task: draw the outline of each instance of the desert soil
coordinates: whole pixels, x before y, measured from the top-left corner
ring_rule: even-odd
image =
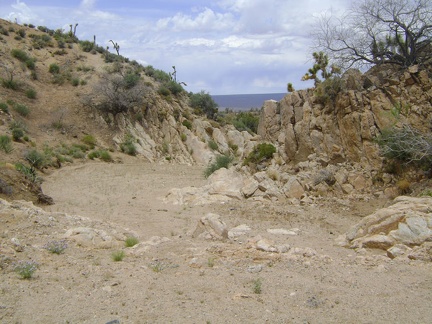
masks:
[[[55,199],[56,205],[43,207],[44,211],[53,212],[51,218],[34,220],[15,215],[1,215],[1,243],[5,260],[0,285],[0,323],[134,323],[432,323],[432,265],[421,261],[389,259],[381,250],[351,250],[336,245],[334,240],[363,217],[391,202],[371,199],[323,199],[309,205],[294,205],[287,202],[236,201],[202,206],[184,206],[163,203],[163,198],[171,188],[204,185],[203,169],[195,166],[149,163],[132,158],[120,164],[88,163],[64,167],[44,176],[43,191]],[[118,245],[97,246],[70,239],[64,254],[51,254],[42,246],[50,239],[61,239],[67,230],[75,226],[93,227],[119,237]],[[219,214],[229,229],[245,223],[251,231],[232,240],[211,241],[192,237],[199,219],[209,212]],[[290,253],[259,252],[252,243],[258,236],[291,246]],[[31,279],[21,279],[12,269],[11,261],[36,260],[40,266]],[[141,244],[127,249],[120,239],[129,235],[137,236]],[[10,237],[16,237],[24,247],[23,252],[9,251]],[[296,229],[299,235],[270,234],[267,229]],[[122,262],[113,262],[111,253],[122,249],[126,255]],[[82,216],[81,220],[70,220],[72,215]]]

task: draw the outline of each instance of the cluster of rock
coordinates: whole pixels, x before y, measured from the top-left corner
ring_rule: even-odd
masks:
[[[399,126],[406,122],[418,129],[423,131],[427,130],[431,123],[424,123],[432,120],[432,81],[428,75],[428,71],[415,66],[405,71],[398,72],[391,68],[376,67],[364,75],[356,70],[351,70],[343,75],[343,89],[337,96],[335,101],[322,104],[312,89],[293,92],[284,97],[280,102],[272,101],[265,102],[262,110],[258,133],[264,140],[278,144],[280,148],[279,153],[285,161],[296,163],[307,160],[309,154],[326,155],[331,163],[347,161],[360,163],[364,166],[380,167],[381,161],[378,152],[378,148],[374,140],[381,131],[394,125]]]
[[[387,254],[390,258],[405,257],[427,261],[432,261],[432,197],[423,197],[419,198],[413,197],[400,196],[394,200],[394,204],[386,208],[381,209],[363,219],[349,230],[339,241],[341,245],[356,249],[367,248],[373,248],[386,250]]]

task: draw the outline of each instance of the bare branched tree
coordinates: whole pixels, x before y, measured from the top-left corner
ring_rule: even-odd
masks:
[[[97,108],[103,111],[115,114],[128,111],[133,108],[138,107],[143,104],[145,92],[146,89],[137,75],[131,73],[123,75],[119,73],[105,73],[100,75],[100,81],[95,87],[92,98],[91,97],[89,105]]]
[[[386,63],[396,64],[404,67],[424,62],[432,57],[431,41],[432,37],[432,1],[428,0],[360,0],[355,2],[349,11],[345,12],[343,16],[337,17],[327,13],[318,19],[313,35],[316,48],[323,51],[339,66],[344,68],[368,66]]]

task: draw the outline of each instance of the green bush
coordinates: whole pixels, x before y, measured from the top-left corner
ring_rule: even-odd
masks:
[[[12,152],[13,151],[12,142],[10,137],[6,135],[0,135],[0,150],[1,150],[8,154]]]
[[[6,88],[13,90],[17,90],[21,87],[20,86],[19,82],[16,81],[12,79],[5,80],[7,79],[2,79],[2,85],[5,89]]]
[[[14,128],[12,131],[12,137],[14,141],[19,141],[23,138],[24,134],[24,131],[20,128]]]
[[[166,97],[170,96],[171,93],[169,89],[163,84],[161,85],[160,85],[157,92],[162,96]]]
[[[192,94],[190,97],[190,105],[194,110],[197,114],[205,114],[209,119],[213,119],[215,118],[218,111],[218,106],[217,104],[210,95],[210,94],[202,90],[200,93]]]
[[[94,160],[92,159],[98,158],[106,162],[112,162],[113,160],[111,156],[108,151],[104,150],[96,150],[94,151],[93,151],[88,154],[88,158]]]
[[[19,29],[17,32],[17,33],[20,37],[25,38],[26,34],[25,30],[23,29]]]
[[[259,117],[256,113],[250,112],[239,112],[241,113],[236,113],[234,119],[232,123],[235,128],[240,131],[246,131],[250,133],[257,133],[258,126],[259,122]]]
[[[213,140],[209,140],[208,143],[209,148],[214,151],[218,149],[218,144]]]
[[[124,87],[126,89],[131,89],[137,85],[140,79],[140,75],[135,73],[128,73],[123,77]]]
[[[29,108],[25,105],[21,104],[15,104],[14,106],[14,110],[21,115],[21,116],[26,117],[28,116],[30,112]]]
[[[31,99],[35,99],[37,97],[37,93],[36,90],[32,89],[28,89],[28,91],[27,89],[25,93],[27,97],[27,98]]]
[[[9,113],[8,105],[5,103],[0,103],[0,111],[4,112],[5,113]]]
[[[185,119],[182,123],[182,125],[186,127],[187,129],[191,130],[192,128],[192,124],[189,120]]]
[[[89,135],[85,135],[82,139],[82,142],[88,146],[91,148],[89,149],[94,149],[97,143],[97,142],[96,138],[92,135],[88,134]]]
[[[246,165],[250,163],[252,163],[256,164],[272,158],[274,153],[276,152],[276,148],[271,144],[267,143],[260,143],[262,144],[258,144],[248,156],[245,160],[244,163]]]
[[[28,55],[22,50],[18,49],[12,49],[11,52],[12,57],[16,58],[20,61],[24,62],[28,59],[29,59]]]
[[[51,63],[53,64],[50,64],[49,68],[49,72],[53,74],[57,74],[60,73],[60,67],[55,63]]]
[[[182,85],[172,80],[165,84],[166,88],[174,95],[176,95],[184,91]]]
[[[132,247],[139,243],[139,242],[138,238],[137,238],[133,236],[128,236],[125,241],[125,246],[128,247]]]
[[[81,47],[84,52],[88,52],[92,51],[94,47],[94,43],[89,41],[80,41],[80,45]]]
[[[137,154],[137,150],[135,144],[135,139],[132,135],[128,135],[123,143],[120,144],[121,151],[129,155],[135,156]]]
[[[44,154],[35,149],[33,149],[31,150],[26,152],[24,155],[25,160],[29,163],[31,167],[33,167],[37,169],[43,169],[41,168],[45,167],[46,157]]]
[[[71,81],[72,86],[76,86],[75,87],[79,85],[80,83],[80,82],[79,78],[73,78]]]
[[[204,172],[204,176],[207,178],[213,173],[218,170],[222,168],[228,168],[233,159],[231,156],[227,155],[218,155],[217,157],[216,155],[216,160],[208,165]]]

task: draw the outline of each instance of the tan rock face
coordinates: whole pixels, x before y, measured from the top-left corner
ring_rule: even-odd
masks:
[[[432,82],[430,78],[426,77],[427,71],[421,70],[417,67],[412,67],[404,73],[392,70],[380,69],[373,70],[364,75],[357,71],[348,71],[342,78],[344,82],[344,89],[338,95],[335,101],[328,103],[324,106],[316,101],[313,89],[297,91],[286,95],[278,104],[272,101],[266,102],[262,109],[258,133],[264,140],[281,143],[281,139],[284,140],[279,150],[287,162],[295,162],[306,161],[308,156],[313,153],[327,155],[333,164],[345,161],[356,162],[378,168],[381,163],[378,152],[378,148],[374,140],[382,130],[399,122],[406,122],[421,130],[426,130],[424,121],[432,118],[431,90]]]

